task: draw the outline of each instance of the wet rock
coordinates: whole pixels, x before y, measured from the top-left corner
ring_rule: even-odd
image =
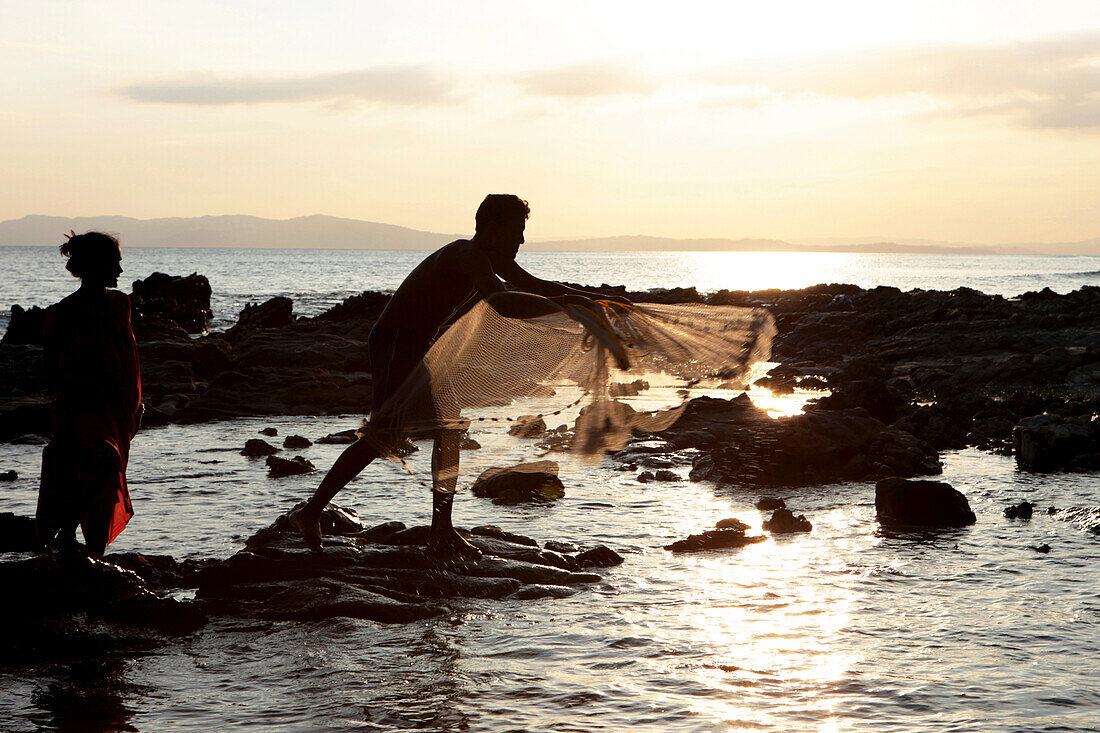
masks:
[[[1025,501],[1019,503],[1005,508],[1004,511],[1004,517],[1011,519],[1015,519],[1030,520],[1033,515],[1033,511],[1035,504]]]
[[[277,436],[278,432],[277,428],[271,427],[265,427],[258,432],[265,436],[272,437]]]
[[[614,397],[634,396],[650,388],[650,384],[645,380],[639,378],[628,383],[613,383],[609,384],[609,394]]]
[[[90,618],[128,626],[146,627],[169,633],[188,633],[205,623],[205,617],[198,605],[188,601],[181,601],[152,592],[137,574],[107,562],[81,557],[74,557],[60,563],[44,555],[26,560],[0,563],[0,581],[12,598],[19,598],[19,603],[7,604],[3,610],[5,619],[24,628],[23,624],[33,625],[47,618],[85,614]]]
[[[534,584],[529,584],[523,586],[513,593],[511,597],[520,600],[535,600],[543,598],[562,598],[577,594],[577,589],[565,586],[542,585]]]
[[[729,529],[738,530],[744,532],[749,529],[749,525],[737,518],[731,517],[719,520],[716,524],[716,529]]]
[[[464,436],[460,444],[460,450],[479,450],[482,446],[478,441],[468,436]]]
[[[9,512],[1,512],[0,517],[0,552],[32,552],[44,549],[38,538],[34,517],[19,516]]]
[[[39,345],[43,344],[43,328],[45,320],[45,309],[35,306],[25,309],[17,304],[11,307],[9,324],[1,340],[0,345],[31,344]]]
[[[139,334],[139,340],[145,340],[140,336],[156,328],[157,322],[164,321],[174,325],[189,334],[204,333],[212,313],[210,305],[211,287],[206,277],[195,273],[184,277],[155,272],[145,279],[133,281],[131,301],[132,317],[135,333]]]
[[[941,470],[937,453],[931,446],[908,433],[885,425],[860,409],[811,412],[791,417],[772,419],[765,413],[738,399],[728,401],[700,398],[690,402],[681,419],[662,435],[681,447],[697,447],[702,450],[694,459],[690,479],[753,487],[810,485],[872,479],[895,475],[909,476],[937,473]]]
[[[804,533],[812,531],[812,523],[803,515],[796,516],[788,509],[782,508],[774,511],[771,518],[762,523],[762,528],[774,534],[789,533]]]
[[[272,445],[261,439],[248,439],[240,454],[250,458],[256,458],[273,455],[280,450]]]
[[[637,478],[638,482],[647,483],[655,481],[662,482],[678,481],[681,480],[677,474],[671,471],[662,469],[655,472],[643,471]]]
[[[537,438],[542,436],[546,433],[547,427],[545,421],[540,417],[532,415],[524,415],[516,418],[514,424],[509,427],[508,433],[510,435],[522,438]]]
[[[716,549],[741,547],[764,541],[765,536],[754,536],[746,535],[743,529],[713,529],[699,534],[689,535],[687,539],[677,541],[663,548],[676,553],[690,553]]]
[[[384,542],[389,538],[401,531],[406,529],[406,525],[399,521],[390,521],[363,530],[356,534],[356,539],[361,542],[374,543]]]
[[[1088,471],[1100,468],[1100,430],[1094,417],[1090,415],[1064,417],[1060,415],[1046,413],[1027,418],[1019,422],[1013,430],[1017,466],[1023,470],[1037,472],[1050,472],[1062,470],[1079,471]]]
[[[894,477],[879,481],[876,485],[876,510],[879,523],[885,526],[907,526],[960,527],[974,524],[976,519],[965,496],[947,483],[923,480],[910,480]]]
[[[303,436],[297,435],[290,435],[285,438],[283,444],[284,449],[293,450],[301,450],[310,447],[314,443]]]
[[[506,542],[531,547],[538,547],[538,542],[532,538],[503,530],[499,527],[494,525],[483,525],[475,527],[470,530],[470,534],[475,535],[494,538]],[[559,552],[562,551],[551,547],[546,548]]]
[[[134,573],[150,588],[156,590],[166,590],[197,587],[199,571],[217,562],[212,559],[204,559],[200,560],[190,559],[179,561],[168,555],[152,555],[133,552],[108,554],[102,559],[106,562]]]
[[[396,534],[404,533],[404,540],[426,539],[428,527],[406,528],[398,521],[363,530],[351,511],[330,507],[336,516],[348,519],[339,536],[326,535],[324,554],[310,554],[284,516],[249,539],[245,548],[234,556],[200,569],[197,597],[214,613],[273,619],[316,620],[342,615],[388,622],[405,622],[441,613],[440,601],[463,598],[518,599],[564,597],[602,578],[599,574],[576,572],[570,568],[583,567],[576,560],[555,552],[490,536],[505,533],[482,527],[484,533],[467,535],[486,555],[476,561],[447,565],[425,554],[419,543],[380,545],[375,540],[391,541]]]
[[[550,503],[564,497],[564,486],[558,476],[558,464],[553,461],[541,461],[533,463],[521,464],[505,468],[494,467],[483,471],[470,489],[474,496],[493,499],[493,504],[542,503]]]
[[[238,321],[230,331],[231,335],[241,330],[271,329],[280,328],[290,325],[294,320],[292,299],[282,296],[276,296],[260,304],[250,303],[246,304],[238,316]]]
[[[1037,545],[1030,545],[1029,548],[1038,553],[1045,554],[1050,553],[1052,548],[1049,544],[1044,543]]]
[[[18,479],[18,473],[13,470],[6,471],[0,472],[0,482],[10,482],[14,481]]]
[[[565,554],[575,554],[579,552],[579,548],[573,543],[554,540],[548,540],[543,545],[545,549],[555,552]],[[476,528],[471,532],[476,533]]]
[[[310,461],[301,456],[297,456],[289,460],[280,458],[272,455],[267,457],[266,464],[269,470],[267,475],[271,478],[279,478],[307,473],[314,471],[316,467]]]
[[[763,497],[756,502],[755,506],[758,510],[765,511],[772,511],[786,507],[785,501],[779,498],[773,497]]]
[[[603,545],[598,545],[575,556],[575,560],[579,568],[595,567],[599,567],[603,568],[616,566],[624,562],[623,557],[613,550]]]
[[[358,440],[358,434],[356,430],[352,429],[329,434],[315,441],[319,444],[352,444]]]

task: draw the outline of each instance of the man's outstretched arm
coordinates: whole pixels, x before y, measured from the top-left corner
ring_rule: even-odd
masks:
[[[496,265],[494,271],[506,281],[523,291],[535,294],[561,302],[568,296],[578,297],[588,299],[599,299],[629,302],[619,296],[611,296],[595,291],[571,287],[559,282],[544,280],[533,275],[513,261]]]

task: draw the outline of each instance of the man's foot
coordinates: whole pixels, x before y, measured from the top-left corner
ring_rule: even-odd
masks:
[[[456,530],[452,529],[438,531],[434,529],[430,531],[426,547],[426,553],[437,561],[443,564],[450,564],[464,562],[475,562],[482,557],[481,551],[462,536]]]
[[[303,505],[295,508],[288,512],[286,516],[291,525],[299,532],[308,548],[315,553],[322,553],[322,547],[320,521],[320,515],[308,511],[307,506]]]

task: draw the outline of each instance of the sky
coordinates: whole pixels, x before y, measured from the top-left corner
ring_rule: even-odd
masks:
[[[621,235],[795,239],[866,236],[993,244],[1078,241],[1100,237],[1100,1],[859,2],[434,2],[120,1],[74,2],[0,0],[0,220],[28,215],[157,217],[244,214],[275,218],[327,214],[442,232],[471,232],[475,207],[486,192],[514,192],[531,202],[528,240]]]

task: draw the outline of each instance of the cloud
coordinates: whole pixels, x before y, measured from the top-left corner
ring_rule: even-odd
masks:
[[[120,88],[118,92],[129,99],[140,102],[194,105],[220,105],[320,101],[343,103],[356,100],[395,105],[425,105],[448,101],[456,95],[456,83],[453,78],[428,66],[387,66],[360,70],[303,76],[259,77],[218,77],[210,75],[195,75],[185,78],[136,83]]]
[[[1036,128],[1100,128],[1100,29],[1031,40],[991,45],[946,45],[910,47],[863,53],[812,58],[767,65],[745,65],[709,70],[703,80],[723,86],[761,85],[780,96],[808,94],[863,99],[921,94],[946,101],[959,115],[1005,113],[1014,114],[1024,125]]]
[[[657,81],[640,71],[614,62],[598,61],[553,68],[512,74],[508,78],[522,87],[526,93],[538,96],[573,98],[588,98],[618,95],[643,95],[653,93],[659,86]]]

